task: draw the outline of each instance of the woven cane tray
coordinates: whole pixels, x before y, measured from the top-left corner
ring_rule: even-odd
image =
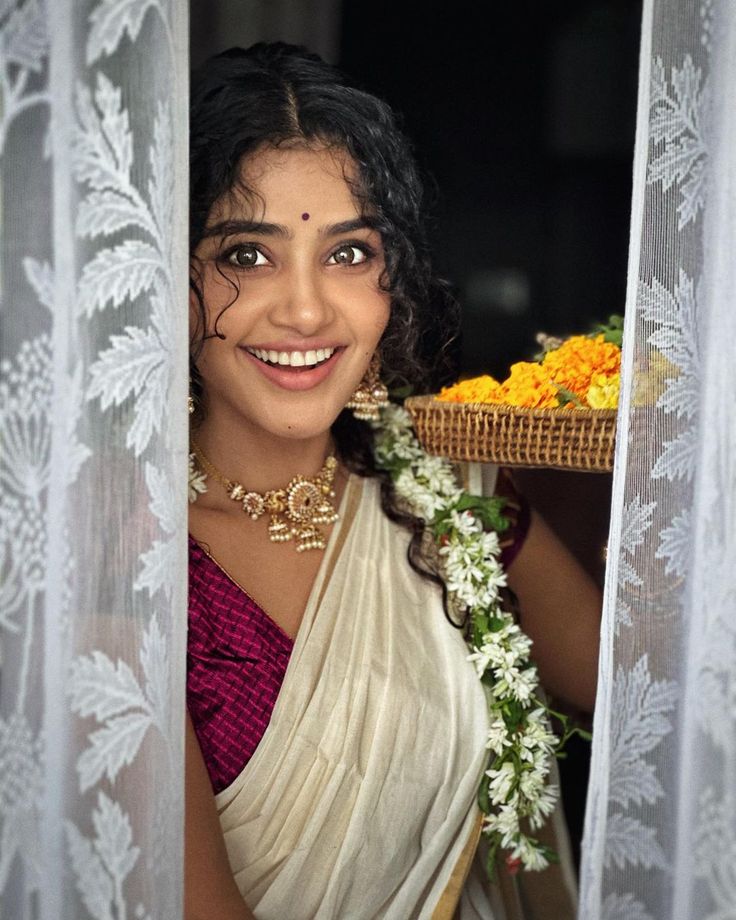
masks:
[[[439,402],[432,396],[409,397],[403,404],[412,417],[418,438],[429,453],[443,456],[453,460],[495,463],[499,465],[609,473],[613,468],[617,409],[590,409],[522,408],[506,405]]]

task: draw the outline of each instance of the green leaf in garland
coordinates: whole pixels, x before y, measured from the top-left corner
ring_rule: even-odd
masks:
[[[494,883],[496,876],[496,868],[497,854],[499,847],[499,842],[495,839],[489,847],[486,860],[486,871],[490,881]]]
[[[483,643],[485,634],[489,632],[489,618],[483,613],[475,613],[473,616],[472,627],[473,625],[473,642],[476,647],[480,647]]]
[[[516,731],[523,719],[525,710],[520,702],[513,700],[509,700],[505,707],[503,715],[504,721],[508,729],[512,731]]]
[[[502,533],[507,530],[510,525],[509,519],[504,516],[503,512],[508,500],[502,496],[478,496],[464,493],[454,507],[459,512],[469,510],[478,518],[485,529]]]
[[[490,778],[484,773],[478,792],[478,803],[481,811],[485,814],[489,814],[491,810],[491,806],[489,794]]]

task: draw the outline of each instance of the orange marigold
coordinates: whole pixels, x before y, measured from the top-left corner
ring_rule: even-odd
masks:
[[[509,376],[502,386],[505,397],[504,401],[512,405],[524,407],[554,407],[558,406],[557,389],[550,380],[550,376],[546,369],[539,364],[530,362],[517,362],[511,366]]]
[[[545,354],[542,365],[554,382],[570,390],[585,401],[594,375],[602,374],[609,377],[619,372],[621,353],[619,346],[604,340],[603,333],[593,338],[583,335],[573,336],[564,341],[560,347]]]
[[[437,398],[443,401],[462,403],[500,403],[504,402],[502,385],[490,375],[484,375],[478,377],[461,381],[449,387],[443,388]]]

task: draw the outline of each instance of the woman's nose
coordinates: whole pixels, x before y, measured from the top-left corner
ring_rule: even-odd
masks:
[[[288,327],[303,335],[311,335],[329,325],[334,317],[335,313],[328,294],[327,286],[319,276],[319,272],[308,266],[294,266],[284,273],[283,281],[271,311],[271,319],[277,325]]]

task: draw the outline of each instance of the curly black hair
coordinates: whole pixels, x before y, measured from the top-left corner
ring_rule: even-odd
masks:
[[[191,92],[190,144],[190,250],[193,254],[205,234],[205,226],[214,203],[231,193],[253,194],[242,185],[242,160],[263,147],[296,144],[323,146],[346,152],[358,169],[351,190],[363,213],[381,234],[386,262],[381,284],[390,296],[390,316],[379,346],[383,379],[391,390],[409,386],[416,392],[431,391],[454,376],[453,347],[459,324],[457,303],[448,284],[433,273],[426,233],[424,191],[411,149],[388,105],[370,94],[349,85],[339,71],[302,47],[279,43],[259,43],[247,49],[233,48],[209,59],[193,74]],[[362,476],[380,477],[383,511],[412,532],[408,555],[411,568],[438,583],[446,600],[445,587],[423,545],[423,523],[402,510],[389,478],[375,467],[372,428],[344,409],[332,427],[338,454],[348,469]],[[190,284],[198,310],[198,323],[192,334],[190,368],[195,404],[202,388],[196,365],[206,331],[206,316],[196,259],[192,259]],[[201,418],[199,407],[192,420],[195,426]]]

